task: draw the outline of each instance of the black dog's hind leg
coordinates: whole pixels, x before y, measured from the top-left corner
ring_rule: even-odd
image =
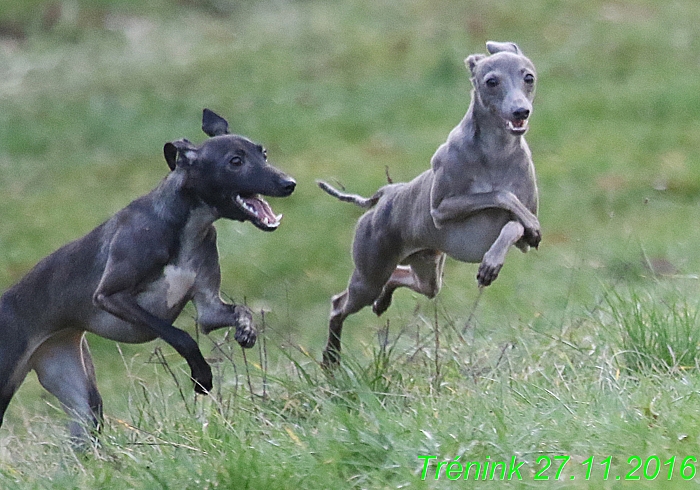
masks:
[[[97,388],[93,363],[85,337],[81,331],[65,331],[44,342],[32,356],[31,364],[44,388],[58,398],[67,414],[73,419],[70,426],[71,437],[76,441],[83,441],[92,434],[100,429],[103,421],[102,400]]]
[[[0,426],[2,425],[7,408],[16,391],[26,376],[29,370],[25,359],[28,342],[24,333],[20,329],[12,328],[13,322],[11,314],[0,304],[0,317],[4,317],[0,322],[0,330],[3,336],[0,342]]]

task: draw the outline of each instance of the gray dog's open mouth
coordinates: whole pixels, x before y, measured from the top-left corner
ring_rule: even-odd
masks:
[[[275,215],[269,204],[259,195],[254,195],[246,197],[238,195],[234,199],[238,207],[246,213],[253,224],[264,231],[273,231],[279,226],[282,218],[282,214]]]
[[[506,122],[507,129],[514,135],[522,135],[527,131],[528,127],[528,119],[523,119],[513,120],[507,119]]]

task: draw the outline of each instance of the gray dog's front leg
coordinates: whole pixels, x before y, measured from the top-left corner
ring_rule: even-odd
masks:
[[[477,279],[479,286],[488,286],[496,279],[504,263],[506,255],[510,247],[515,244],[523,237],[524,231],[523,225],[517,221],[509,221],[502,229],[497,239],[485,254],[480,265],[477,275]]]
[[[463,220],[480,211],[491,208],[500,208],[510,212],[522,224],[524,231],[523,235],[528,245],[537,248],[541,239],[541,234],[539,220],[512,192],[504,191],[494,191],[446,198],[432,207],[430,212],[436,227],[440,228],[445,222]]]

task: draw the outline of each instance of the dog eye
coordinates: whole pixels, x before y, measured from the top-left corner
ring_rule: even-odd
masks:
[[[238,166],[242,165],[243,161],[241,157],[239,156],[235,156],[230,159],[230,164],[234,166]]]
[[[528,84],[533,84],[534,82],[534,76],[531,74],[529,73],[524,76],[524,82]]]
[[[493,77],[489,78],[485,81],[486,85],[490,88],[494,88],[498,86],[499,84],[499,80],[496,78]]]

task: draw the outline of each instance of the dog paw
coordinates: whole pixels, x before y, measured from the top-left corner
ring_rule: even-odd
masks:
[[[235,323],[236,331],[234,337],[239,344],[244,348],[250,348],[255,345],[257,338],[257,330],[254,324],[252,313],[248,307],[238,305],[240,306],[236,306],[236,319]]]
[[[483,287],[484,286],[488,286],[494,281],[495,281],[502,267],[502,264],[490,264],[486,262],[482,262],[478,270],[477,277],[478,285]]]
[[[515,243],[515,245],[521,252],[526,253],[528,252],[531,247],[530,246],[524,239],[522,239]]]
[[[392,300],[392,296],[390,295],[382,294],[372,305],[372,310],[375,315],[380,316],[388,309],[391,304]]]
[[[193,378],[195,392],[201,394],[207,394],[212,391],[213,385],[213,378],[211,369],[209,365],[205,363],[205,367],[198,369],[198,373],[192,372],[192,380]]]
[[[539,221],[536,216],[532,216],[532,219],[523,221],[524,233],[522,239],[529,246],[534,248],[538,248],[540,242],[542,237],[541,228]]]
[[[537,249],[541,241],[542,236],[540,228],[532,228],[527,230],[526,228],[524,238],[525,242],[531,247]]]
[[[323,353],[323,357],[322,359],[321,366],[323,370],[330,373],[336,369],[340,364],[340,352],[334,349],[327,348]]]

